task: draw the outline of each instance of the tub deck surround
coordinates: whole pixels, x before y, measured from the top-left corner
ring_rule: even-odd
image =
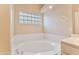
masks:
[[[30,34],[26,35],[28,34],[24,35],[17,35],[14,37],[13,46],[13,51],[14,49],[13,54],[17,54],[30,55],[38,55],[36,54],[45,55],[51,55],[60,54],[60,42],[62,38],[63,40],[64,36],[56,35],[51,34],[47,34],[41,33],[42,34],[39,33],[37,34]]]
[[[79,35],[73,35],[72,37],[64,39],[63,41],[62,39],[61,48],[62,54],[73,55],[79,55]]]
[[[79,36],[77,37],[78,36],[74,37],[67,38],[64,40],[62,40],[63,43],[68,44],[75,47],[79,48]]]

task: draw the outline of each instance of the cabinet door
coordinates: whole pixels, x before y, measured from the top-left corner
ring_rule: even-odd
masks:
[[[75,48],[77,47],[75,46],[74,45],[62,42],[61,45],[61,52],[63,56],[63,54],[66,55],[79,55],[79,48]]]
[[[78,34],[79,34],[79,12],[75,12],[75,25],[74,23],[75,27],[75,33]]]

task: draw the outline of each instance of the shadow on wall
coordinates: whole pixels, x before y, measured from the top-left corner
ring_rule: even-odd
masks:
[[[72,5],[53,5],[53,7],[50,11],[50,9],[47,9],[47,11],[45,10],[47,12],[44,12],[44,28],[45,32],[50,33],[56,34],[69,36],[72,32]],[[45,9],[41,9],[43,10]],[[47,5],[47,7],[48,7],[48,6]]]

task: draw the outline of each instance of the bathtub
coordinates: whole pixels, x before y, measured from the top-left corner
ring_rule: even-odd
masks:
[[[12,54],[21,55],[56,55],[60,54],[61,50],[60,45],[62,39],[66,37],[64,36],[56,35],[50,34],[46,34],[42,33],[40,34],[39,32],[38,34],[34,34],[20,35],[15,35],[13,41],[13,43],[12,48],[13,46],[12,50],[13,48]]]

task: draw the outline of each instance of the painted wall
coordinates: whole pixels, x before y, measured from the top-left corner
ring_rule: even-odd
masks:
[[[47,12],[45,9],[44,16],[44,29],[46,33],[50,33],[60,35],[68,35],[72,33],[72,5],[53,5],[53,8],[52,9],[48,9],[47,7]]]
[[[79,34],[79,4],[72,5],[73,7],[73,33],[75,34]],[[77,14],[77,12],[78,12],[78,13]]]
[[[42,5],[37,4],[37,5],[32,4],[34,5],[30,4],[31,5],[25,4],[27,5],[14,5],[14,34],[22,34],[35,33],[39,33],[43,32],[43,25],[29,25],[25,24],[27,25],[23,24],[19,24],[19,12],[23,11],[26,12],[38,13],[39,15],[40,10],[42,6]]]
[[[10,54],[10,24],[9,26],[10,22],[9,24],[10,20],[9,18],[10,18],[9,14],[11,13],[9,13],[10,9],[9,11],[9,5],[4,4],[6,5],[3,4],[2,6],[0,3],[0,54]]]

